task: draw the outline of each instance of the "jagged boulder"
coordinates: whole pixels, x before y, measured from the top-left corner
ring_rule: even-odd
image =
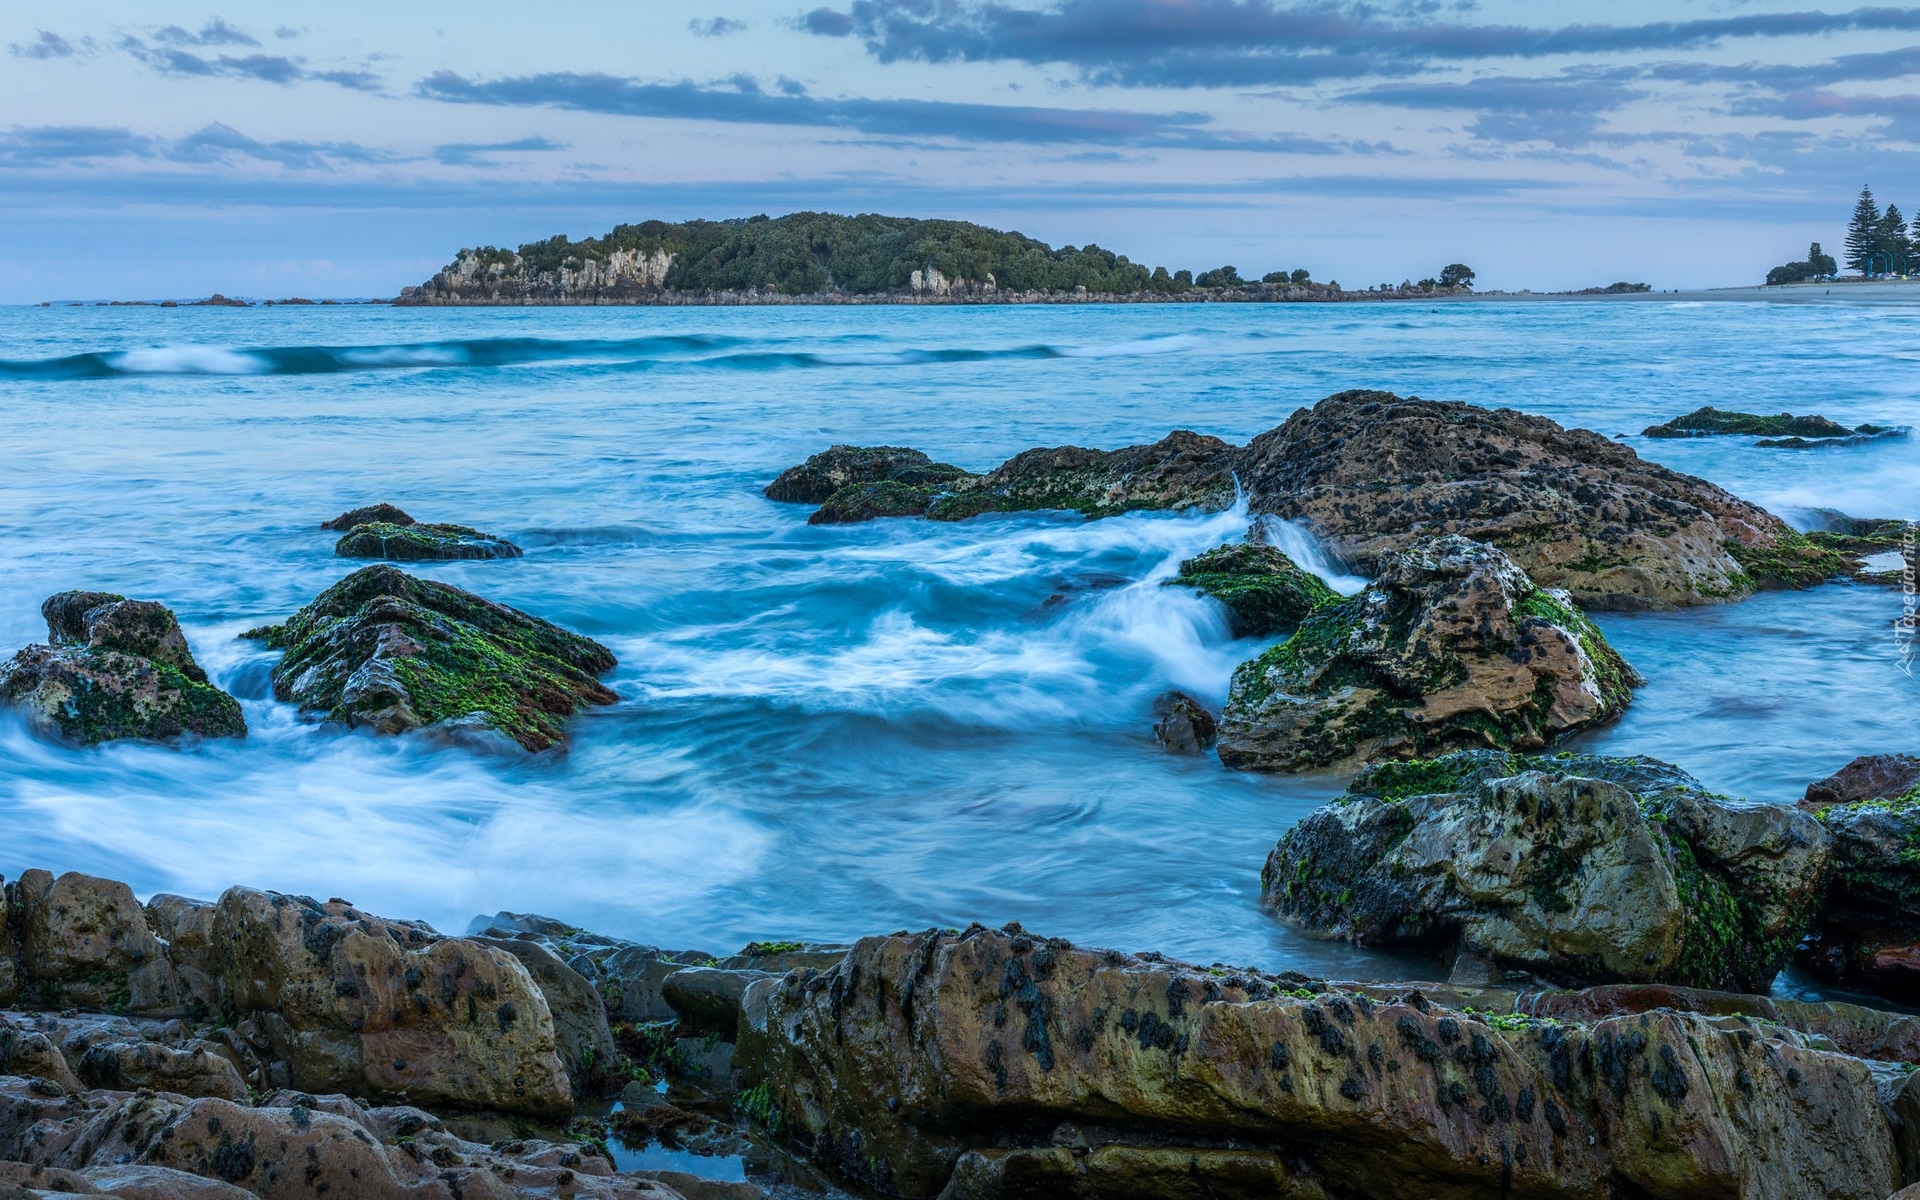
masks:
[[[1446,1196],[1453,1200],[1510,1197],[1787,1200],[1799,1196],[1882,1197],[1903,1182],[1893,1129],[1878,1100],[1874,1074],[1862,1060],[1821,1050],[1795,1032],[1669,1010],[1574,1024],[1448,1011],[1415,991],[1359,992],[1074,947],[1061,940],[975,929],[863,939],[838,967],[765,984],[764,1006],[749,1006],[736,1065],[764,1086],[791,1145],[861,1188],[902,1197],[1218,1197]]]
[[[1264,636],[1296,627],[1307,615],[1322,605],[1336,603],[1342,598],[1313,573],[1303,569],[1277,548],[1257,541],[1222,546],[1181,562],[1178,573],[1167,585],[1188,587],[1221,602],[1228,612],[1230,628],[1236,637]]]
[[[233,887],[218,901],[212,924],[212,962],[202,965],[219,976],[225,1007],[262,1039],[291,1086],[307,1090],[408,1097],[416,1102],[564,1117],[572,1111],[572,1088],[558,1053],[552,1011],[526,968],[507,951],[466,939],[440,937],[424,926],[374,917],[338,900],[327,901]]]
[[[591,982],[561,959],[559,955],[536,936],[506,938],[481,935],[471,940],[503,949],[517,958],[533,978],[547,1004],[554,1023],[556,1047],[577,1096],[585,1096],[610,1081],[619,1056],[608,1023],[604,1002]]]
[[[1215,716],[1202,702],[1183,692],[1170,690],[1155,698],[1153,709],[1157,719],[1153,727],[1156,738],[1169,753],[1197,758],[1213,747],[1217,740],[1217,722]]]
[[[614,704],[619,697],[594,677],[616,665],[613,654],[598,643],[527,614],[443,583],[416,578],[388,565],[365,567],[333,585],[284,624],[249,631],[286,654],[273,670],[274,696],[335,721],[388,734],[433,727],[449,731],[503,734],[531,752],[546,749],[564,740],[563,721],[582,706]]]
[[[336,543],[335,554],[341,557],[403,561],[437,561],[517,558],[523,555],[521,548],[507,540],[462,525],[410,523],[367,523],[354,526]]]
[[[1679,769],[1646,758],[1543,757],[1469,751],[1429,761],[1381,764],[1361,773],[1342,797],[1310,814],[1279,840],[1262,870],[1262,903],[1278,915],[1316,933],[1369,945],[1430,947],[1482,954],[1502,965],[1565,981],[1658,981],[1698,987],[1764,992],[1806,932],[1826,884],[1831,841],[1818,822],[1794,808],[1740,802],[1715,795]]]
[[[150,930],[145,911],[126,884],[69,871],[56,879],[49,871],[28,870],[7,890],[19,937],[20,991],[48,1008],[81,1007],[120,1013],[178,1015],[185,1007],[164,945]]]
[[[22,710],[35,727],[87,745],[128,738],[165,739],[188,735],[207,737],[245,736],[246,727],[238,701],[212,684],[193,658],[173,613],[157,602],[130,600],[113,593],[71,591],[50,596],[41,607],[49,628],[50,644],[26,646],[0,667],[0,699]]]
[[[1639,678],[1564,592],[1541,589],[1501,551],[1454,534],[1422,541],[1386,560],[1372,584],[1356,597],[1314,608],[1289,639],[1236,669],[1220,726],[1219,758],[1230,767],[1290,771],[1386,757],[1416,757],[1461,748],[1540,749],[1565,734],[1612,720],[1623,711]]]
[[[1774,515],[1707,482],[1640,459],[1633,450],[1605,437],[1517,411],[1429,401],[1374,391],[1349,391],[1330,396],[1255,439],[1236,461],[1252,509],[1302,522],[1340,558],[1370,572],[1418,538],[1451,532],[1498,546],[1542,587],[1567,589],[1580,606],[1593,609],[1663,608],[1717,602],[1747,595],[1754,584],[1735,554],[1770,550],[1793,531]]]
[[[1800,806],[1816,812],[1829,805],[1899,799],[1920,782],[1920,756],[1895,753],[1860,756],[1850,761],[1832,775],[1808,785]]]

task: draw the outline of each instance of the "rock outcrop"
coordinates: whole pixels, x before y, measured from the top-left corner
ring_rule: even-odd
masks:
[[[1707,406],[1667,422],[1644,429],[1642,436],[1653,438],[1685,438],[1724,435],[1759,436],[1756,446],[1774,448],[1804,448],[1815,445],[1853,443],[1891,437],[1904,437],[1911,431],[1907,428],[1870,423],[1850,428],[1821,415],[1796,416],[1789,413],[1766,415],[1720,410]]]
[[[1292,1197],[1401,1196],[1691,1199],[1708,1195],[1767,1200],[1804,1196],[1883,1197],[1905,1181],[1896,1138],[1868,1065],[1782,1027],[1666,1010],[1573,1024],[1443,1009],[1415,990],[1360,989],[1076,948],[1061,940],[979,929],[864,939],[831,971],[794,975],[749,989],[735,1062],[768,1089],[768,1104],[792,1143],[860,1188],[902,1197]]]
[[[1824,980],[1880,992],[1906,1000],[1920,999],[1920,782],[1911,782],[1904,792],[1818,805],[1818,819],[1832,837],[1833,884],[1799,957],[1801,965]],[[1906,770],[1881,761],[1878,772],[1870,767],[1848,774],[1864,760],[1857,760],[1836,777],[1851,792],[1885,792]],[[1874,776],[1887,786],[1874,786]]]
[[[1454,534],[1417,543],[1385,561],[1372,585],[1355,597],[1314,608],[1290,639],[1236,669],[1221,722],[1219,756],[1230,767],[1290,771],[1386,757],[1420,757],[1462,748],[1538,750],[1565,734],[1612,720],[1623,711],[1639,678],[1563,591],[1541,589],[1501,551]]]
[[[1221,602],[1228,612],[1230,628],[1236,637],[1264,636],[1294,628],[1317,607],[1338,602],[1342,598],[1315,575],[1296,565],[1283,551],[1261,542],[1244,542],[1220,547],[1181,562],[1178,573],[1167,585],[1188,587]]]
[[[1808,785],[1800,806],[1816,812],[1828,805],[1897,800],[1920,782],[1920,756],[1895,753],[1855,757],[1832,775]]]
[[[377,523],[404,525],[415,524],[414,519],[402,509],[390,503],[382,502],[349,510],[337,517],[320,525],[321,529],[344,533],[359,525]]]
[[[210,683],[192,655],[173,613],[162,605],[103,592],[71,591],[50,596],[41,607],[49,628],[49,644],[24,647],[0,667],[0,700],[19,708],[37,729],[88,745],[115,740],[245,736],[246,726],[238,701]]]
[[[1580,606],[1593,609],[1665,608],[1722,601],[1746,595],[1754,585],[1728,546],[1769,549],[1791,530],[1777,517],[1706,482],[1642,460],[1630,449],[1591,431],[1565,429],[1542,416],[1356,390],[1329,397],[1254,440],[1239,460],[1240,477],[1254,509],[1302,522],[1338,556],[1366,573],[1421,536],[1457,533],[1501,548],[1542,587],[1566,589]]]
[[[1486,956],[1501,965],[1564,981],[1640,981],[1763,992],[1805,934],[1826,886],[1831,840],[1818,821],[1796,809],[1738,802],[1710,793],[1679,769],[1644,758],[1533,757],[1470,751],[1424,762],[1381,764],[1360,774],[1341,798],[1309,815],[1280,839],[1262,871],[1262,902],[1277,914],[1317,933],[1369,945],[1455,948]]]
[[[1027,451],[985,475],[915,485],[886,479],[821,511],[821,522],[906,514],[956,520],[983,512],[1063,509],[1095,517],[1136,510],[1219,510],[1234,503],[1237,479],[1252,511],[1300,521],[1337,556],[1365,573],[1421,538],[1455,533],[1505,550],[1540,586],[1568,590],[1579,605],[1592,609],[1670,608],[1739,599],[1769,580],[1798,587],[1844,573],[1845,562],[1799,535],[1774,515],[1707,482],[1643,460],[1617,441],[1520,412],[1401,397],[1375,390],[1331,395],[1242,447],[1181,430],[1156,444],[1108,452],[1070,447]]]
[[[185,1012],[187,1003],[168,957],[166,945],[153,933],[145,911],[126,884],[69,871],[57,878],[45,870],[27,870],[8,890],[8,907],[17,934],[24,995],[49,1008],[79,1007],[123,1014],[177,1016]]]
[[[616,658],[604,646],[527,614],[443,583],[416,578],[388,565],[365,567],[333,585],[284,624],[249,631],[286,653],[273,672],[275,696],[333,720],[387,734],[430,728],[455,733],[504,735],[531,752],[546,749],[564,740],[563,721],[582,706],[615,704],[618,696],[594,677],[613,668]]]
[[[963,469],[948,464],[935,462],[919,450],[889,446],[863,447],[841,444],[808,458],[804,464],[786,470],[763,490],[767,497],[776,501],[822,505],[845,488],[887,483],[913,488],[947,483],[969,476]]]
[[[403,561],[440,561],[518,558],[524,553],[518,546],[504,539],[464,526],[448,524],[424,524],[368,523],[354,526],[336,543],[335,554],[341,557]]]

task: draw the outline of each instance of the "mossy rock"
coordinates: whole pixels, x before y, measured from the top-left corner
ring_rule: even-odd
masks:
[[[401,525],[411,525],[415,523],[414,519],[402,509],[389,503],[382,502],[349,510],[329,521],[322,523],[320,529],[341,532],[346,532],[360,525],[379,523]]]
[[[475,560],[518,558],[524,553],[517,545],[466,526],[447,524],[402,524],[374,522],[356,525],[335,544],[336,556],[396,561]]]
[[[1315,575],[1298,566],[1278,548],[1259,543],[1242,543],[1219,547],[1182,562],[1177,576],[1167,585],[1188,587],[1219,600],[1228,610],[1230,625],[1236,637],[1261,636],[1296,627],[1304,617],[1323,605],[1339,603],[1341,597]]]
[[[1724,435],[1747,435],[1773,438],[1796,437],[1809,439],[1842,438],[1851,436],[1857,431],[1819,415],[1796,416],[1789,413],[1766,415],[1720,410],[1707,406],[1665,423],[1649,427],[1643,431],[1643,436],[1654,438],[1679,438]],[[1883,427],[1862,427],[1877,430]]]
[[[911,448],[887,446],[865,447],[841,444],[809,457],[803,464],[786,470],[762,491],[769,498],[780,502],[825,504],[844,489],[858,485],[890,483],[913,487],[944,484],[970,477],[968,472],[951,464],[935,462],[924,453]],[[872,516],[919,515],[915,513],[875,511]],[[850,518],[841,518],[813,523],[836,523]]]
[[[922,516],[946,492],[937,486],[908,484],[890,480],[851,483],[835,491],[807,521],[812,525],[857,523],[883,517]]]
[[[1830,841],[1809,814],[1781,806],[1751,805],[1711,793],[1680,769],[1648,758],[1513,754],[1481,751],[1373,766],[1356,778],[1346,793],[1281,837],[1262,872],[1263,904],[1311,931],[1380,946],[1442,947],[1456,942],[1498,962],[1565,982],[1632,981],[1763,992],[1806,933],[1825,887]]]
[[[1838,549],[1829,538],[1790,531],[1776,536],[1771,546],[1750,546],[1731,540],[1726,543],[1727,551],[1760,590],[1804,590],[1859,570],[1861,555]]]
[[[273,671],[275,697],[340,722],[389,734],[429,727],[484,727],[508,736],[528,750],[540,751],[564,740],[564,720],[583,706],[613,704],[618,697],[595,677],[617,665],[613,653],[600,644],[535,617],[443,583],[416,578],[388,565],[374,565],[355,572],[328,589],[284,624],[250,632],[287,653]]]

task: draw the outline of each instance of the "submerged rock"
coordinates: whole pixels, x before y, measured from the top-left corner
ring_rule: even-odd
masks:
[[[390,566],[368,566],[344,578],[283,624],[251,631],[287,653],[273,671],[275,696],[333,720],[385,734],[430,727],[492,730],[535,752],[564,740],[563,721],[581,706],[614,704],[619,697],[593,677],[616,666],[614,655],[602,645],[524,613],[440,582],[418,579]]]
[[[1246,542],[1219,547],[1182,562],[1177,576],[1167,585],[1189,587],[1220,601],[1228,610],[1230,626],[1236,637],[1263,636],[1297,626],[1310,612],[1324,604],[1336,603],[1342,598],[1315,575],[1296,565],[1284,552],[1264,543]]]
[[[1470,751],[1423,762],[1381,764],[1360,774],[1341,798],[1309,815],[1278,841],[1262,872],[1262,902],[1277,914],[1317,933],[1367,945],[1460,948],[1557,980],[1663,982],[1699,987],[1763,992],[1800,943],[1825,886],[1831,841],[1818,822],[1794,808],[1741,803],[1708,792],[1682,771],[1647,758],[1534,757]]]
[[[1290,639],[1236,669],[1221,724],[1219,755],[1227,766],[1262,770],[1299,770],[1386,757],[1417,757],[1461,748],[1540,749],[1564,734],[1612,720],[1623,711],[1640,679],[1563,592],[1540,589],[1501,551],[1451,534],[1422,542],[1388,560],[1366,592],[1313,610]]]
[[[1240,455],[1239,472],[1253,509],[1302,522],[1340,558],[1368,572],[1420,537],[1450,532],[1498,546],[1542,587],[1567,589],[1580,606],[1591,609],[1664,608],[1718,602],[1747,595],[1754,584],[1728,550],[1740,546],[1768,549],[1791,531],[1778,517],[1707,482],[1640,459],[1634,451],[1598,434],[1519,412],[1355,390],[1331,396],[1259,437]]]
[[[337,517],[321,524],[320,529],[346,533],[357,525],[382,523],[405,526],[414,524],[414,519],[403,510],[389,503],[383,502],[349,510]]]
[[[445,524],[424,524],[364,523],[353,526],[335,545],[336,556],[397,561],[478,560],[522,557],[523,551],[513,543],[465,526]]]
[[[950,464],[935,462],[916,449],[889,446],[863,447],[841,444],[808,458],[803,465],[787,469],[763,490],[766,497],[781,502],[824,504],[838,492],[850,486],[889,483],[910,487],[946,483],[969,476],[967,472]]]
[[[103,592],[67,591],[47,598],[41,609],[49,627],[50,644],[27,646],[0,667],[0,698],[22,710],[34,726],[86,744],[129,738],[164,739],[187,735],[207,737],[245,736],[246,728],[240,706],[233,697],[208,682],[206,674],[194,660],[173,613],[160,604]]]
[[[1170,690],[1155,698],[1153,711],[1158,719],[1154,726],[1155,737],[1170,753],[1185,756],[1200,756],[1214,746],[1217,740],[1217,724],[1214,716],[1198,699],[1177,690]]]
[[[1218,966],[1204,969],[977,926],[964,932],[866,938],[824,975],[796,974],[749,988],[735,1065],[759,1086],[790,1145],[863,1190],[906,1197],[1210,1198],[1444,1196],[1459,1200],[1520,1196],[1688,1200],[1707,1195],[1766,1200],[1803,1196],[1882,1197],[1903,1182],[1898,1147],[1869,1066],[1791,1030],[1669,1010],[1569,1023],[1452,1011],[1409,989],[1349,989]]]
[[[1683,438],[1722,435],[1745,435],[1775,438],[1794,437],[1810,439],[1845,438],[1857,431],[1820,415],[1795,416],[1789,413],[1766,415],[1718,410],[1708,405],[1676,419],[1646,428],[1641,435],[1652,438]],[[1880,426],[1865,426],[1870,430],[1885,428]]]

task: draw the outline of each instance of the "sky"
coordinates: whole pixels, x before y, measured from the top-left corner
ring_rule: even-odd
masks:
[[[965,218],[1061,244],[1100,244],[1146,264],[1197,270],[1232,263],[1246,276],[1299,266],[1352,287],[1432,275],[1450,261],[1468,262],[1483,288],[1576,288],[1627,279],[1665,288],[1752,283],[1817,240],[1834,251],[1861,185],[1910,213],[1920,205],[1920,8],[1731,0],[1522,3],[1511,0],[894,0],[504,3],[492,0],[225,5],[154,0],[8,0],[0,23],[0,303],[203,295],[377,297],[426,279],[464,246],[590,236],[621,222],[819,210]]]

